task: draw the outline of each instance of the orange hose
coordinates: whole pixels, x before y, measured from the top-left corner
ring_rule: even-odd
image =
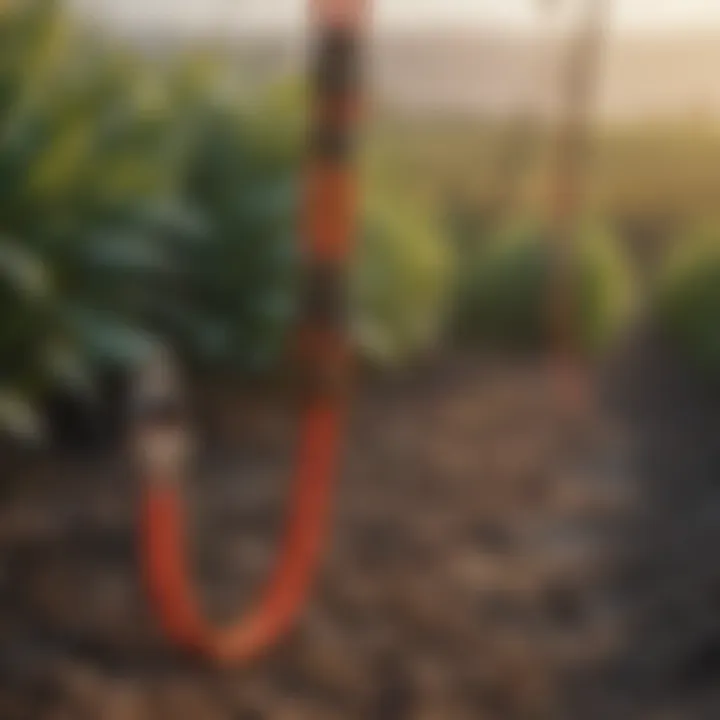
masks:
[[[158,477],[148,485],[144,511],[143,528],[145,573],[152,601],[159,611],[162,628],[168,637],[182,647],[202,654],[217,662],[243,662],[251,659],[275,643],[290,627],[305,601],[320,555],[327,525],[332,483],[336,470],[342,411],[330,403],[319,403],[309,409],[305,415],[291,505],[292,511],[280,558],[269,584],[255,609],[238,623],[225,628],[215,629],[204,618],[193,589],[184,532],[185,524],[183,506],[174,479]]]
[[[182,460],[172,459],[175,445],[168,444],[170,455],[160,449],[160,460],[145,460],[146,471],[141,529],[141,552],[149,594],[164,633],[179,646],[220,663],[244,663],[265,652],[290,628],[304,605],[318,564],[327,528],[333,482],[337,469],[342,428],[346,411],[345,393],[337,387],[347,373],[349,362],[343,328],[338,327],[336,309],[312,307],[300,333],[303,353],[317,382],[304,413],[287,529],[277,565],[256,607],[236,623],[218,629],[206,620],[194,591],[186,544],[184,508],[181,493]],[[319,272],[315,282],[324,284],[332,306],[340,300],[337,293],[349,253],[355,225],[357,188],[347,149],[358,115],[358,88],[353,86],[352,65],[368,0],[312,0],[313,20],[319,24],[319,39],[326,42],[320,57],[315,89],[313,127],[316,142],[308,171],[301,224],[305,254]],[[141,425],[140,439],[152,437]],[[149,427],[157,431],[151,417]]]

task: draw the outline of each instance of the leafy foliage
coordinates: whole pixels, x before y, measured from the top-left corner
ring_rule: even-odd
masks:
[[[294,313],[297,261],[294,212],[297,204],[297,167],[295,145],[286,142],[284,128],[273,128],[270,123],[257,127],[254,120],[232,107],[211,107],[202,122],[202,132],[192,147],[183,182],[183,197],[201,220],[203,230],[201,242],[188,244],[179,255],[183,273],[164,300],[161,325],[177,344],[202,363],[228,364],[245,371],[265,369],[278,357]]]
[[[179,141],[169,99],[162,95],[166,86],[156,74],[142,72],[137,61],[114,49],[97,47],[79,33],[57,1],[31,0],[9,4],[0,19],[0,174],[0,387],[4,387],[3,424],[19,429],[39,425],[28,421],[32,401],[52,387],[89,393],[101,367],[138,363],[153,343],[140,318],[151,300],[146,291],[157,275],[168,271],[172,251],[162,239],[171,220],[161,209],[171,203],[177,174],[176,154]]]
[[[412,196],[395,193],[381,195],[377,193],[368,200],[354,278],[354,302],[355,332],[359,346],[367,358],[382,363],[400,362],[426,350],[437,340],[443,328],[451,292],[454,265],[450,247],[434,215],[412,202]]]
[[[299,264],[296,221],[304,137],[304,88],[296,82],[279,85],[262,97],[241,97],[229,81],[228,69],[206,57],[183,56],[168,66],[145,59],[105,40],[97,42],[65,12],[59,0],[19,0],[8,5],[0,19],[0,424],[22,434],[42,428],[36,401],[55,391],[91,398],[107,368],[128,369],[141,362],[158,341],[170,342],[190,361],[208,369],[222,365],[243,371],[267,370],[278,358],[296,312]],[[420,213],[395,190],[369,206],[354,279],[355,323],[362,349],[376,360],[400,360],[428,343],[438,328],[448,265],[443,240],[429,213]]]
[[[662,326],[680,350],[705,372],[716,377],[720,377],[720,283],[720,228],[714,223],[709,223],[686,233],[668,259],[660,278],[656,302],[656,310]]]
[[[465,336],[497,344],[526,348],[537,347],[549,341],[549,306],[554,278],[554,247],[551,235],[536,223],[518,223],[506,228],[496,237],[487,242],[465,266],[461,279],[459,310],[461,329]],[[576,329],[578,346],[590,353],[602,351],[619,330],[631,307],[632,281],[628,263],[616,239],[604,228],[586,227],[577,234],[568,300],[574,307],[570,311],[577,319]]]

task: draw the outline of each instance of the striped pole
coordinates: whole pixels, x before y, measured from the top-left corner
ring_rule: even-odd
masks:
[[[583,354],[577,335],[579,321],[577,293],[575,286],[578,276],[575,267],[578,257],[575,239],[585,198],[592,112],[597,87],[603,40],[609,14],[610,0],[586,0],[586,13],[582,27],[573,41],[565,67],[563,108],[557,144],[557,154],[551,211],[551,226],[553,234],[553,256],[551,286],[548,309],[553,355],[551,359],[561,401],[569,410],[584,413],[590,401],[590,395]]]

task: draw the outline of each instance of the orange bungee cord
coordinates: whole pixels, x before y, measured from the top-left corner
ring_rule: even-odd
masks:
[[[352,153],[360,100],[360,46],[367,20],[367,0],[311,0],[315,58],[310,123],[310,144],[301,232],[306,268],[306,292],[298,334],[298,353],[309,383],[303,411],[288,522],[278,562],[255,608],[230,626],[216,627],[205,618],[194,590],[187,548],[182,488],[191,450],[179,382],[167,358],[158,357],[141,375],[136,390],[134,444],[142,482],[141,556],[151,601],[165,635],[177,645],[221,664],[245,663],[266,652],[290,629],[304,606],[324,544],[346,410],[350,355],[345,326],[345,273],[356,225],[357,191]]]

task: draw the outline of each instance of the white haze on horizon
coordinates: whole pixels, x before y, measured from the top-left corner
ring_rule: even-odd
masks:
[[[99,19],[132,30],[172,31],[193,34],[246,34],[266,31],[295,30],[303,27],[307,0],[121,0],[69,0],[84,11],[92,13]],[[375,0],[374,11],[378,30],[475,29],[493,29],[511,31],[531,30],[544,20],[543,6],[564,4],[571,10],[582,4],[576,0]],[[720,0],[615,0],[613,25],[617,30],[643,34],[656,32],[669,33],[697,29],[720,28]]]

